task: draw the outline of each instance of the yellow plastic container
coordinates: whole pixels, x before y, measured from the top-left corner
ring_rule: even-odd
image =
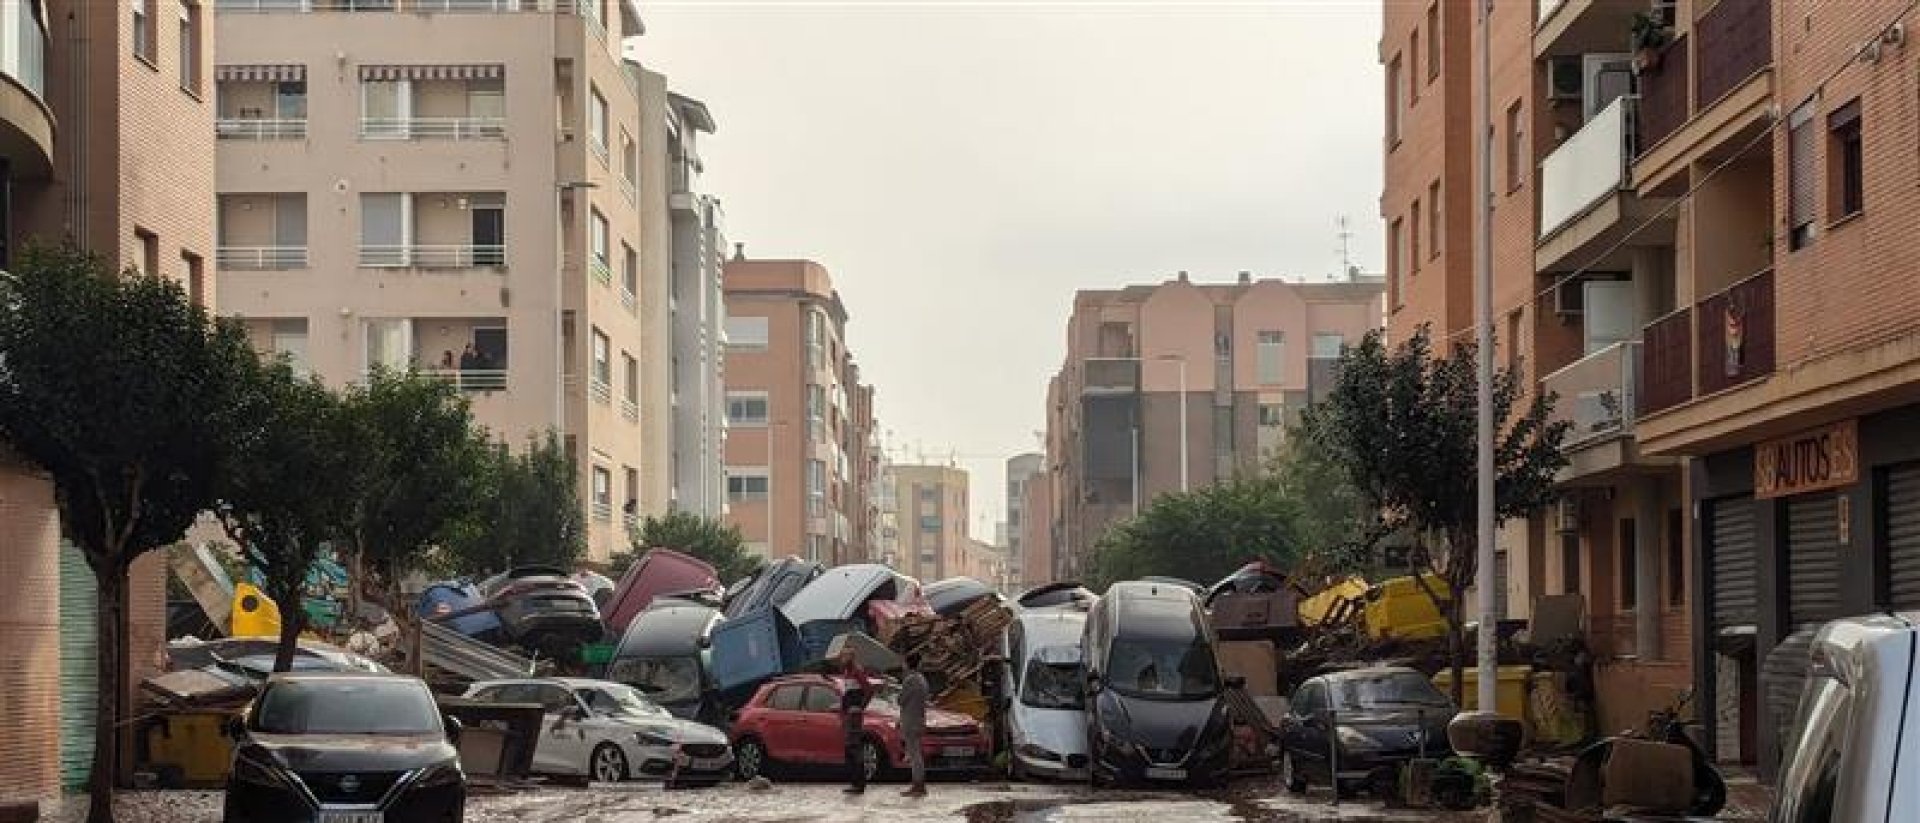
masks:
[[[1425,639],[1445,637],[1447,630],[1446,620],[1433,600],[1412,576],[1404,576],[1383,581],[1365,608],[1365,621],[1369,635],[1376,638]],[[1451,598],[1450,590],[1445,580],[1435,574],[1426,574],[1426,584],[1442,599]]]
[[[989,712],[988,702],[977,687],[971,684],[963,684],[952,689],[934,702],[938,708],[967,715],[977,722],[985,722]]]
[[[1527,700],[1528,683],[1532,676],[1532,667],[1525,665],[1510,665],[1498,667],[1495,710],[1498,714],[1518,720],[1528,725]],[[1471,664],[1462,671],[1465,685],[1461,708],[1466,711],[1475,710],[1477,706],[1477,669]],[[1433,678],[1434,685],[1444,694],[1451,695],[1452,674],[1450,670],[1444,669]]]
[[[278,637],[281,627],[280,613],[276,603],[257,587],[250,583],[236,583],[230,619],[230,637]]]
[[[1329,617],[1332,611],[1344,600],[1362,598],[1370,587],[1364,579],[1357,577],[1350,577],[1331,586],[1310,597],[1300,601],[1297,608],[1300,624],[1304,626],[1318,625]]]
[[[225,710],[182,710],[157,716],[146,728],[147,766],[162,775],[163,784],[179,781],[182,788],[212,788],[224,785],[230,766],[232,742],[226,735],[226,723],[233,713]]]

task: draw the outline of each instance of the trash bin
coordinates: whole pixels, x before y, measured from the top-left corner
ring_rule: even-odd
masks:
[[[1532,667],[1524,665],[1511,665],[1498,667],[1495,711],[1500,715],[1519,720],[1528,725],[1529,738],[1533,734],[1526,710],[1528,683],[1532,674]],[[1476,710],[1478,693],[1477,683],[1478,669],[1470,664],[1463,670],[1464,689],[1461,710],[1466,711]],[[1452,676],[1450,670],[1444,669],[1433,677],[1433,684],[1443,693],[1451,695]]]
[[[225,710],[175,710],[156,717],[145,727],[147,766],[163,777],[162,786],[168,788],[217,788],[224,785],[230,766],[232,742],[227,736],[226,725],[235,712]],[[178,786],[166,785],[177,781]]]

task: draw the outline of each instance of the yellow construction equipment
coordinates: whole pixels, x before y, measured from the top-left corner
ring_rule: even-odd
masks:
[[[1369,592],[1364,617],[1367,630],[1371,637],[1410,640],[1439,638],[1447,635],[1447,622],[1426,588],[1443,600],[1450,599],[1451,593],[1447,582],[1436,574],[1424,574],[1425,588],[1412,576],[1396,577],[1383,582]]]

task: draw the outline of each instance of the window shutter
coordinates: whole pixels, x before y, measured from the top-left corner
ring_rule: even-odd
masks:
[[[1809,101],[1795,110],[1789,117],[1789,226],[1795,229],[1812,224],[1816,213],[1818,169],[1816,154],[1816,131],[1813,124],[1813,102]]]

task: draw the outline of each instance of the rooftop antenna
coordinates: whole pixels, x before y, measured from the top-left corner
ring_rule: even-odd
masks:
[[[1340,267],[1339,271],[1350,279],[1353,271],[1350,243],[1353,233],[1350,226],[1348,217],[1343,214],[1336,217],[1336,234],[1338,238],[1338,249],[1340,257]]]

